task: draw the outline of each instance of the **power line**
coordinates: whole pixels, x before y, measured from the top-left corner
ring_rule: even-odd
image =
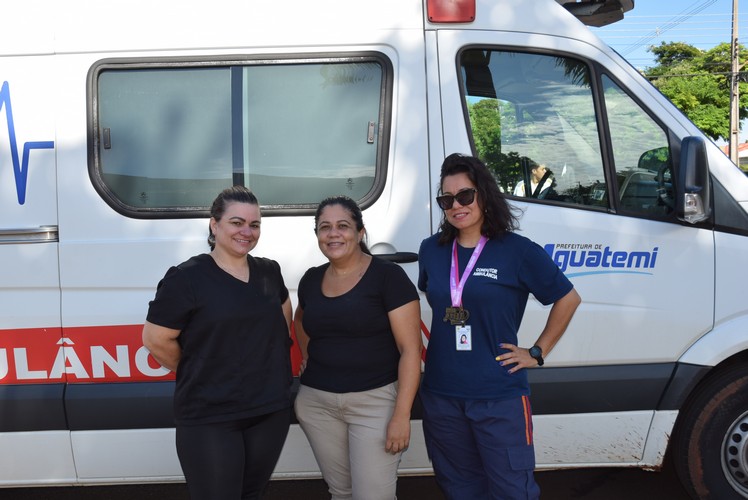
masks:
[[[700,3],[702,4],[697,4],[684,11],[671,20],[665,23],[663,27],[658,29],[643,37],[638,41],[623,50],[621,53],[624,57],[628,54],[645,45],[659,36],[663,33],[682,23],[693,15],[697,14],[716,2],[718,0],[705,0]]]
[[[650,16],[646,19],[653,19],[653,21],[646,21],[636,22],[643,17],[627,16],[619,26],[625,25],[625,27],[616,27],[615,24],[606,26],[604,31],[608,33],[615,32],[626,32],[632,29],[644,29],[653,28],[657,31],[662,31],[661,27],[666,20],[672,18],[672,15],[666,14],[664,15]],[[725,26],[729,29],[731,21],[729,15],[717,14],[703,14],[695,21],[681,21],[678,26],[701,25],[716,25]],[[739,17],[739,22],[745,23],[748,18],[748,13]]]

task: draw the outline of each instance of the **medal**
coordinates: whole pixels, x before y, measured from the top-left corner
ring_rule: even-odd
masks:
[[[445,315],[443,319],[445,322],[449,321],[451,325],[464,325],[469,317],[469,311],[461,307],[447,307],[445,311]]]

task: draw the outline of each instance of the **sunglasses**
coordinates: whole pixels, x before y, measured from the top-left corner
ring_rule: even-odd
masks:
[[[477,190],[474,187],[460,191],[455,195],[442,195],[436,197],[436,201],[439,207],[443,210],[451,209],[455,200],[462,206],[470,205],[474,201]]]

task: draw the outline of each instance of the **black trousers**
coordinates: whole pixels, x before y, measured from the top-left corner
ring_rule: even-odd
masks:
[[[291,407],[274,413],[232,421],[202,425],[176,426],[176,443],[179,460],[185,476],[191,500],[249,500],[260,499],[274,469],[283,447],[290,425]]]

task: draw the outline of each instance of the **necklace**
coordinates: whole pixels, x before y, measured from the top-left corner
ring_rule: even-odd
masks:
[[[350,269],[346,271],[341,271],[333,267],[332,263],[328,268],[330,277],[337,279],[345,279],[355,275],[356,280],[360,279],[363,275],[368,267],[368,262],[363,252],[354,266]]]
[[[353,289],[359,282],[367,270],[370,261],[368,257],[363,254],[359,257],[359,261],[350,269],[346,271],[340,272],[333,267],[332,264],[328,267],[322,280],[321,287],[323,294],[328,297],[335,297],[343,295]]]
[[[211,256],[219,268],[228,274],[241,281],[248,282],[249,278],[249,269],[248,262],[246,266],[241,264],[240,269],[234,269],[224,264],[212,253]]]

